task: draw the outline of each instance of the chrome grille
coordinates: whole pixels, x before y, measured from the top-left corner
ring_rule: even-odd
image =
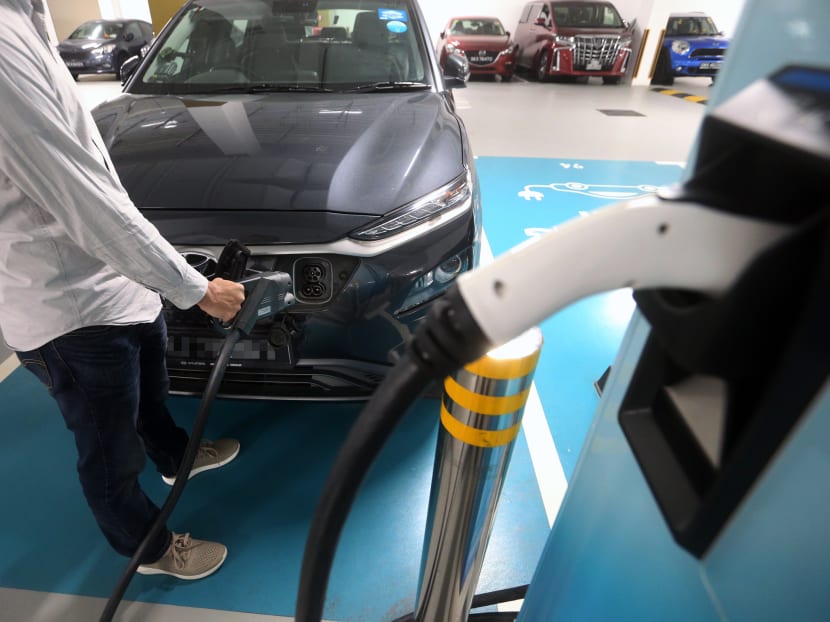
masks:
[[[605,36],[577,35],[575,38],[574,61],[574,67],[578,69],[585,69],[590,64],[595,66],[598,62],[604,70],[611,67],[614,63],[620,51],[620,40],[619,36]]]

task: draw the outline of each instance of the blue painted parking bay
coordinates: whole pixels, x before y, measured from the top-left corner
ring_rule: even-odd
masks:
[[[229,466],[192,478],[168,524],[172,529],[223,542],[230,548],[227,562],[216,575],[189,583],[162,576],[135,576],[124,599],[191,607],[292,617],[304,543],[317,498],[337,450],[361,408],[361,403],[311,403],[217,400],[204,436],[240,438],[243,452]],[[598,295],[575,304],[541,324],[545,341],[526,412],[524,431],[517,440],[479,584],[482,592],[529,583],[599,399],[593,384],[612,362],[634,306],[628,290]],[[25,369],[17,368],[0,383],[0,439],[0,483],[5,497],[0,516],[0,587],[108,598],[127,561],[110,550],[97,529],[76,480],[74,443],[49,395]],[[326,620],[380,622],[406,614],[414,608],[439,414],[439,402],[425,398],[415,405],[396,430],[365,481],[341,538],[327,594]],[[680,180],[682,170],[676,163],[481,157],[476,160],[482,186],[485,234],[493,257],[552,227],[617,200],[643,195]],[[170,408],[182,426],[191,427],[199,403],[196,398],[171,397]],[[149,463],[141,482],[159,505],[169,490]],[[539,269],[539,288],[546,288],[546,271],[565,267]]]

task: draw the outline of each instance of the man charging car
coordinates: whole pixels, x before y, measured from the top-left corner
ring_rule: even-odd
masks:
[[[159,293],[181,309],[197,305],[210,316],[229,322],[238,312],[244,297],[242,284],[220,279],[210,281],[193,269],[137,210],[118,179],[93,120],[80,102],[72,77],[48,40],[43,0],[0,0],[0,100],[5,117],[0,128],[0,330],[20,360],[49,390],[75,440],[78,453],[77,469],[84,494],[102,532],[116,552],[129,557],[137,550],[160,511],[139,486],[138,479],[148,455],[167,482],[174,481],[188,441],[188,434],[176,425],[165,405],[168,382],[165,364],[166,330]],[[227,554],[226,546],[162,529],[150,546],[137,571],[146,574],[168,574],[184,579],[199,579],[219,569]],[[189,476],[226,464],[237,456],[239,444],[235,439],[221,439],[202,446]]]

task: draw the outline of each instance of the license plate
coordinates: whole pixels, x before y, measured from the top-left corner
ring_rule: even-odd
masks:
[[[474,56],[470,58],[470,61],[476,63],[488,63],[492,62],[492,58],[491,57],[483,56]]]
[[[228,369],[260,369],[294,364],[294,355],[292,346],[290,342],[283,347],[275,348],[269,346],[264,342],[241,339],[235,346],[228,364]],[[169,361],[174,362],[175,367],[200,368],[207,369],[211,368],[224,343],[223,339],[194,337],[174,336],[169,338],[167,353]]]
[[[592,60],[587,63],[586,68],[588,70],[600,70],[602,69],[602,65],[599,61],[593,60]]]
[[[75,60],[66,60],[65,63],[67,67],[77,68],[78,67],[83,67],[83,61]]]
[[[706,62],[700,64],[700,68],[703,69],[715,69],[719,68],[720,64],[720,62]]]

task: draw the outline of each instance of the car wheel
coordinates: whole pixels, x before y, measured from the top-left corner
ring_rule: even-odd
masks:
[[[513,73],[509,73],[507,74],[503,74],[500,76],[502,82],[510,82],[512,79],[514,74]]]
[[[619,84],[621,80],[621,76],[603,76],[602,80],[603,84],[610,85],[615,85]]]
[[[674,82],[674,78],[671,72],[671,65],[669,55],[666,49],[664,47],[660,52],[652,79],[650,84],[657,85],[662,85],[671,86]]]
[[[537,70],[537,78],[539,82],[545,82],[548,77],[547,71],[549,63],[550,58],[548,50],[544,50],[541,54],[538,65]]]

